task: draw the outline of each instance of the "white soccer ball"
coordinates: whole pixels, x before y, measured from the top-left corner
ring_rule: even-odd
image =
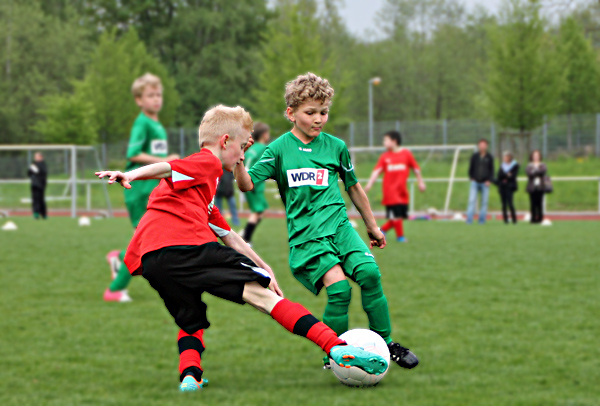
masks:
[[[380,335],[368,329],[354,329],[346,332],[339,337],[350,345],[362,348],[366,351],[374,353],[383,357],[388,363],[388,369],[379,375],[370,374],[359,368],[355,367],[346,368],[340,366],[330,359],[331,368],[334,374],[342,384],[354,387],[366,387],[373,386],[380,382],[386,374],[389,369],[390,357],[388,346]]]

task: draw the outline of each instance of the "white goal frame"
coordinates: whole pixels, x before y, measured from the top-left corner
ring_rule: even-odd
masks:
[[[93,146],[69,145],[60,144],[20,145],[16,144],[14,145],[0,145],[0,151],[63,151],[70,152],[70,177],[66,180],[49,180],[48,183],[59,184],[65,184],[67,188],[71,190],[71,205],[70,210],[72,219],[77,217],[77,188],[78,184],[84,184],[88,186],[88,195],[90,184],[102,184],[105,199],[107,207],[107,216],[112,218],[113,214],[112,207],[106,186],[106,182],[97,179],[93,180],[77,180],[77,153],[81,151],[93,152],[96,165],[100,171],[102,168],[97,149]],[[0,184],[30,184],[30,179],[0,179]]]

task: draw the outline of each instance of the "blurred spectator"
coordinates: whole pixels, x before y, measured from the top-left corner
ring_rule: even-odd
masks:
[[[509,224],[508,210],[509,209],[513,225],[517,223],[517,219],[513,200],[513,196],[518,188],[517,178],[519,170],[519,165],[510,151],[505,151],[503,155],[503,159],[497,175],[497,184],[501,200],[504,223]]]
[[[485,224],[486,219],[490,185],[494,177],[494,158],[488,151],[488,141],[482,138],[478,143],[478,151],[472,155],[470,162],[468,174],[471,182],[467,213],[467,223],[472,224],[478,195],[481,194],[481,200],[479,214],[478,218],[479,224]]]
[[[239,226],[239,221],[237,213],[236,203],[234,195],[234,188],[233,184],[234,180],[234,177],[232,173],[228,171],[224,171],[218,185],[216,194],[215,199],[215,203],[222,215],[225,216],[222,201],[223,197],[227,200],[228,204],[231,214],[231,221],[235,226]]]
[[[47,219],[47,211],[45,199],[45,191],[47,183],[47,167],[41,152],[36,152],[34,156],[34,161],[30,166],[28,170],[28,175],[31,179],[31,185],[32,207],[33,215],[35,219],[39,219],[41,215],[42,219]]]
[[[528,177],[527,191],[530,197],[531,217],[531,224],[541,223],[543,220],[543,203],[544,193],[551,191],[551,184],[549,178],[547,175],[547,167],[542,161],[542,156],[540,150],[534,150],[530,156],[530,161],[526,168],[526,173]]]

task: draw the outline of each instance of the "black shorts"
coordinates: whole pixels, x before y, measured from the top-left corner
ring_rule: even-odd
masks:
[[[167,247],[145,254],[142,259],[143,271],[142,275],[159,294],[179,327],[189,334],[210,326],[206,313],[206,306],[201,297],[204,292],[240,304],[245,304],[242,297],[245,283],[256,281],[265,288],[270,284],[271,278],[264,269],[257,267],[255,263],[244,255],[231,248],[214,242],[196,246],[177,246]]]
[[[401,218],[405,219],[408,218],[408,205],[406,204],[400,204],[396,205],[386,206],[386,218],[389,219],[397,219]]]

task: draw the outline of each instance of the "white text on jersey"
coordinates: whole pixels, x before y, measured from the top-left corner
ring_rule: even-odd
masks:
[[[300,169],[295,169],[287,170],[287,174],[289,187],[310,186],[329,186],[328,179],[329,175],[329,171],[326,169],[302,168]]]

